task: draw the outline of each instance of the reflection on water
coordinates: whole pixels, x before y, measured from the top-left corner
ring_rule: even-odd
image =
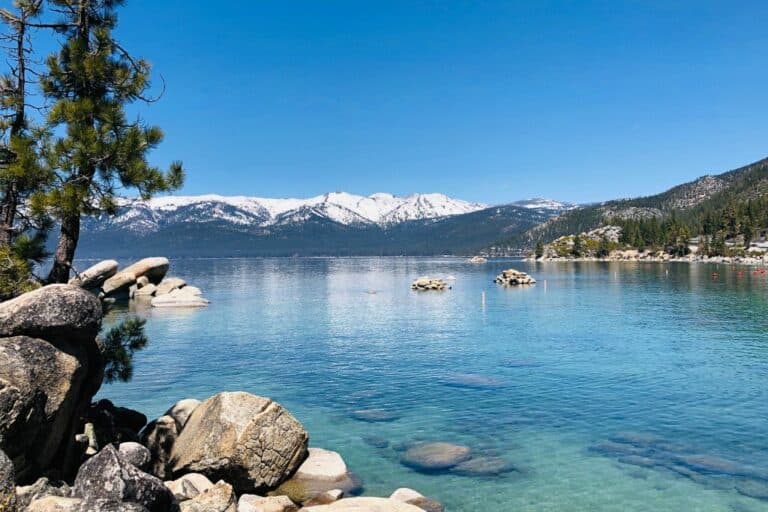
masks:
[[[220,390],[243,390],[270,396],[287,406],[310,430],[311,443],[340,451],[371,494],[384,494],[406,484],[441,500],[453,511],[486,510],[664,510],[751,511],[768,510],[768,390],[767,277],[734,267],[678,264],[545,264],[498,262],[476,265],[453,259],[210,259],[173,261],[171,270],[201,288],[212,303],[209,308],[194,311],[136,308],[136,313],[149,318],[150,347],[137,355],[134,382],[106,386],[100,394],[156,417],[180,397],[204,398]],[[496,471],[416,471],[401,463],[404,448],[423,441],[441,441],[470,447],[474,462],[465,468],[500,468]],[[530,273],[540,282],[533,288],[504,288],[492,283],[493,277],[509,265]],[[410,281],[421,275],[455,276],[450,292],[411,292]]]

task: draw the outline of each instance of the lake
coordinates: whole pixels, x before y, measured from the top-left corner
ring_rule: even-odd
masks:
[[[443,502],[449,511],[768,511],[768,277],[750,268],[705,264],[533,263],[494,260],[479,265],[452,258],[294,259],[179,259],[171,262],[171,273],[201,288],[212,305],[202,310],[135,309],[146,318],[151,344],[136,356],[133,381],[104,386],[99,395],[156,418],[181,397],[205,398],[222,390],[240,390],[271,397],[288,408],[310,431],[310,444],[338,451],[365,485],[365,494],[386,495],[405,485]],[[445,441],[469,446],[477,456],[498,464],[474,474],[422,474],[400,463],[403,448],[416,441]],[[530,288],[504,288],[492,283],[494,276],[509,266],[531,273],[539,282]],[[412,292],[409,283],[420,275],[453,276],[453,289],[443,292]],[[369,422],[358,419],[354,413],[372,409],[389,421]],[[126,313],[118,307],[110,321]]]

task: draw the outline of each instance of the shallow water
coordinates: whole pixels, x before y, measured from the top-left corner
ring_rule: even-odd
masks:
[[[199,311],[137,310],[147,316],[151,345],[137,356],[133,382],[105,386],[99,395],[154,416],[160,415],[176,400],[187,397],[205,398],[221,390],[241,390],[272,397],[287,407],[310,430],[311,444],[337,450],[365,483],[365,494],[384,495],[406,485],[443,502],[448,510],[555,511],[768,511],[768,501],[745,496],[768,490],[768,278],[747,268],[684,264],[556,263],[542,264],[501,261],[476,266],[457,259],[362,258],[358,259],[209,259],[172,261],[172,273],[203,289],[212,306]],[[468,445],[476,454],[504,458],[516,470],[492,476],[417,473],[399,463],[401,446],[419,440],[440,440]],[[529,288],[503,288],[491,283],[495,274],[511,266],[532,273],[540,282]],[[412,293],[409,282],[424,274],[456,277],[451,291]],[[353,411],[376,408],[397,414],[393,421],[370,423],[352,418]],[[618,452],[605,440],[621,441]]]

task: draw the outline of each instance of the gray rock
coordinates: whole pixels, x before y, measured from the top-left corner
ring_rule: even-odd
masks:
[[[16,487],[17,505],[19,510],[24,510],[32,502],[41,498],[50,496],[55,497],[71,497],[71,488],[64,482],[51,483],[48,478],[42,477],[32,484],[27,486]]]
[[[426,472],[440,471],[449,469],[469,459],[471,455],[471,451],[468,447],[444,442],[430,442],[428,443],[418,443],[407,450],[401,458],[401,462],[406,466],[419,471]]]
[[[50,496],[34,500],[25,511],[27,512],[147,512],[147,508],[135,503],[116,502],[105,500],[96,500],[90,501],[72,497],[63,497]]]
[[[366,497],[359,497],[357,498],[346,498],[327,505],[312,506],[303,508],[303,512],[335,512],[339,511],[356,512],[424,512],[423,510],[415,506],[396,500],[388,498]]]
[[[78,413],[85,408],[92,395],[87,384],[89,359],[86,348],[79,344],[69,344],[66,351],[60,350],[47,341],[25,336],[0,338],[0,442],[0,446],[14,462],[19,481],[26,482],[53,467],[61,469],[75,458],[75,454],[68,451],[75,449],[74,440]]]
[[[743,479],[737,483],[736,488],[739,493],[743,495],[757,499],[768,500],[768,482],[752,479]]]
[[[137,278],[136,285],[138,288],[142,288],[147,286],[147,285],[151,284],[149,280],[146,276],[141,276]]]
[[[167,258],[161,257],[152,257],[142,259],[126,268],[122,271],[133,273],[138,278],[145,276],[151,283],[156,284],[160,283],[167,273],[169,266],[169,262]]]
[[[220,480],[218,483],[189,500],[182,502],[180,508],[182,512],[237,512],[237,503],[234,491],[231,485]]]
[[[131,289],[136,283],[137,277],[134,273],[123,270],[105,281],[102,286],[102,292],[107,297],[128,297]]]
[[[239,493],[252,492],[259,494],[274,489],[295,471],[307,456],[308,434],[300,423],[283,407],[269,399],[242,392],[228,392],[215,395],[199,405],[190,416],[173,446],[171,457],[173,474],[177,476],[190,472],[199,472],[214,481],[224,480],[232,484]]]
[[[160,478],[165,479],[171,476],[170,464],[169,463],[172,449],[178,436],[178,429],[176,421],[170,416],[165,415],[151,422],[140,432],[140,442],[149,449],[151,456],[151,462],[149,468],[150,473]]]
[[[94,502],[99,500],[123,503],[132,503],[142,506],[150,512],[159,512],[178,511],[178,506],[172,492],[157,478],[141,471],[123,458],[113,446],[109,445],[97,454],[86,461],[79,469],[74,484],[74,494],[87,502]]]
[[[12,462],[4,452],[0,450],[0,510],[7,510],[11,511],[15,510],[17,500],[16,497],[16,484],[14,467]]]
[[[118,270],[118,262],[114,260],[104,260],[90,267],[69,280],[68,284],[91,290],[100,288],[104,281],[116,274]]]
[[[55,284],[24,294],[12,300],[0,303],[0,337],[18,336],[23,335],[42,339],[53,342],[61,340],[72,341],[93,342],[101,329],[102,310],[99,300],[93,295],[78,287],[60,284]]]
[[[176,277],[165,277],[156,288],[155,296],[165,295],[176,289],[182,288],[186,286],[186,281],[180,278]]]
[[[142,298],[153,297],[157,290],[157,286],[151,283],[148,283],[148,284],[136,290],[133,295],[134,298]]]
[[[209,301],[191,291],[187,291],[186,287],[182,288],[176,289],[164,295],[154,297],[151,301],[152,307],[203,307],[208,306]]]
[[[175,420],[179,431],[183,428],[192,412],[202,403],[196,399],[183,399],[174,404],[169,410],[165,412],[165,415],[170,416]]]
[[[242,494],[238,502],[237,512],[297,512],[299,508],[291,499],[286,496],[274,496],[264,497],[247,494]]]
[[[382,422],[389,422],[394,421],[400,418],[400,415],[392,411],[381,409],[377,409],[362,409],[356,410],[351,413],[351,417],[357,420],[371,423]]]
[[[119,444],[118,451],[125,460],[143,471],[149,470],[151,459],[151,453],[149,449],[142,445],[136,442],[124,442]]]

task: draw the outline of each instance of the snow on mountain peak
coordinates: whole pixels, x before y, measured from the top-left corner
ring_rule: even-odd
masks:
[[[513,205],[531,209],[541,209],[563,211],[569,210],[575,208],[577,205],[545,198],[536,197],[515,202]]]
[[[123,201],[120,215],[114,218],[100,218],[93,224],[95,230],[109,226],[145,231],[158,229],[161,224],[191,222],[223,222],[245,226],[265,227],[303,222],[312,217],[319,217],[346,225],[363,224],[390,225],[411,220],[429,219],[467,213],[486,208],[484,204],[466,202],[437,193],[417,194],[401,197],[386,193],[376,193],[369,196],[363,196],[342,192],[333,192],[305,199],[286,198],[282,199],[241,196],[224,196],[212,194],[195,196],[159,196],[146,201],[134,199]]]

